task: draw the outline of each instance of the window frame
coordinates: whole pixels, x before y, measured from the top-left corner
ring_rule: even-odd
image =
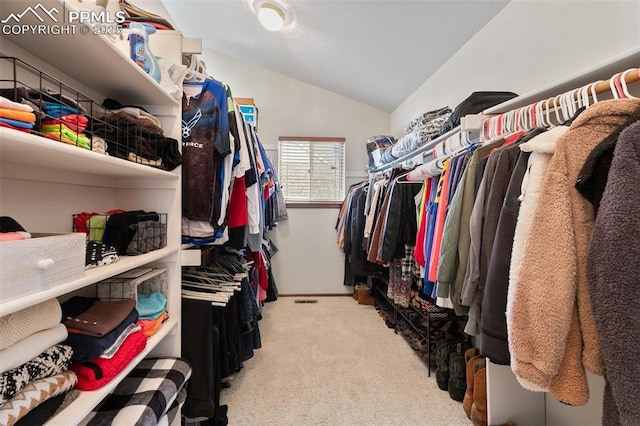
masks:
[[[282,172],[283,168],[281,162],[281,142],[307,142],[311,144],[316,143],[340,143],[342,147],[344,165],[342,170],[343,174],[343,186],[342,191],[346,196],[346,180],[347,176],[346,167],[346,137],[321,137],[299,136],[278,136],[278,170]],[[343,200],[321,200],[311,201],[287,200],[285,197],[285,203],[287,207],[296,208],[330,208],[341,207]],[[280,180],[282,181],[282,176],[280,176]]]

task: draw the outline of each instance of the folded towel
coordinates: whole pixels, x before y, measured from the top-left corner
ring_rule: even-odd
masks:
[[[2,123],[18,128],[27,129],[31,129],[35,126],[33,122],[27,122],[5,118],[0,118],[0,123]]]
[[[12,110],[28,112],[32,112],[34,110],[31,106],[16,102],[13,101],[3,96],[0,96],[0,108],[12,109]]]
[[[18,111],[14,109],[0,108],[0,117],[24,122],[33,123],[36,121],[36,117],[34,113],[30,112],[22,111]]]
[[[69,114],[53,119],[43,120],[41,124],[45,125],[58,124],[62,124],[66,125],[69,129],[77,133],[82,133],[87,128],[88,120],[86,116],[75,114]]]
[[[69,367],[72,351],[71,347],[64,345],[54,345],[29,361],[14,369],[8,371],[0,375],[0,406],[16,394],[24,389],[30,382],[65,372]]]
[[[59,324],[51,328],[36,332],[20,340],[8,347],[0,351],[0,373],[4,373],[21,365],[37,356],[52,346],[64,341],[67,337],[67,331],[63,324]]]
[[[76,387],[81,390],[95,390],[100,388],[107,384],[116,376],[145,348],[147,341],[147,337],[141,332],[135,332],[126,338],[121,347],[111,359],[96,358],[89,362],[81,364],[73,364],[71,367],[78,377],[78,382]]]
[[[31,133],[31,130],[27,128],[22,128],[13,126],[8,124],[1,121],[0,122],[0,127],[2,127],[11,129],[27,133]]]
[[[0,407],[0,424],[10,426],[14,425],[20,419],[24,417],[31,411],[46,401],[64,393],[73,388],[77,380],[76,374],[71,371],[65,371],[65,372],[48,377],[36,380],[30,383],[20,392]]]
[[[44,112],[48,115],[54,118],[57,118],[61,116],[72,114],[78,114],[78,109],[67,105],[61,104],[54,102],[44,101]]]
[[[59,301],[54,298],[13,313],[0,318],[0,351],[27,337],[37,332],[55,327],[60,323],[62,313]]]

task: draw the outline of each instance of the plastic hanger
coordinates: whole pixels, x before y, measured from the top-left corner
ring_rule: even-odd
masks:
[[[627,86],[626,77],[627,73],[632,72],[637,72],[638,70],[634,68],[625,71],[621,73],[620,78],[620,85],[624,94],[626,98],[631,98],[629,99],[638,98],[630,94]]]
[[[599,83],[603,82],[603,80],[598,80],[598,81],[591,84],[589,89],[591,94],[591,98],[592,98],[594,104],[598,102],[596,87]]]
[[[557,122],[558,125],[564,122],[564,121],[560,116],[561,108],[561,104],[560,106],[559,101],[561,97],[561,95],[559,95],[555,97],[554,96],[553,101],[554,112]]]
[[[546,123],[543,106],[545,101],[541,101],[536,103],[535,111],[536,121],[537,126],[542,127],[548,127],[548,124]]]
[[[420,181],[410,181],[406,179],[411,172],[412,171],[408,171],[399,175],[395,178],[395,182],[398,184],[422,184],[422,182]],[[405,178],[404,181],[400,179]]]
[[[615,83],[615,79],[617,75],[618,74],[616,74],[609,79],[609,83],[610,89],[614,99],[620,99],[621,96],[620,95],[618,91],[617,87]]]
[[[550,105],[553,100],[552,98],[548,98],[545,102],[545,107],[544,105],[545,111],[545,121],[546,119],[547,126],[551,127],[555,125],[554,124],[551,119],[551,108],[552,106]]]
[[[589,87],[590,89],[591,85],[585,85],[587,86],[583,86],[580,90],[580,96],[582,100],[582,106],[585,106],[587,109],[590,105],[589,92]]]

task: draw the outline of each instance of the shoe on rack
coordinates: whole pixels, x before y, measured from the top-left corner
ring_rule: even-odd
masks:
[[[471,407],[470,417],[474,425],[475,426],[488,426],[487,421],[487,400],[486,377],[486,368],[481,368],[474,373],[473,403]]]
[[[466,365],[467,388],[466,390],[463,402],[463,408],[468,418],[471,418],[471,408],[473,403],[475,383],[474,379],[475,377],[475,373],[486,366],[486,360],[484,356],[477,355],[468,359]],[[473,353],[473,349],[471,349],[465,353],[465,357]],[[479,351],[475,350],[478,354]]]

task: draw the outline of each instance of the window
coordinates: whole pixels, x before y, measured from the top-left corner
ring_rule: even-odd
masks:
[[[343,200],[345,195],[345,139],[336,137],[325,138],[313,137],[280,137],[278,149],[278,174],[286,201],[295,203],[334,202],[339,202]]]

